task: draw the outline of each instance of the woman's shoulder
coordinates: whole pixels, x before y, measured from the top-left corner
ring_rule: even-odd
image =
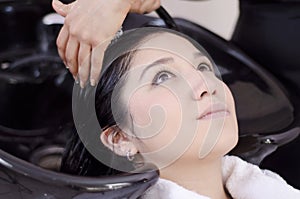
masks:
[[[256,199],[263,198],[270,198],[277,199],[286,198],[293,199],[300,198],[300,191],[287,184],[286,181],[277,174],[269,170],[264,170],[260,169],[257,165],[254,165],[243,160],[238,157],[234,156],[225,156],[223,159],[223,163],[222,168],[224,184],[230,193],[234,198]]]

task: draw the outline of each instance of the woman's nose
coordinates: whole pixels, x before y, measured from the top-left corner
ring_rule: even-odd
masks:
[[[194,99],[196,100],[200,100],[206,97],[217,94],[216,93],[216,80],[213,79],[210,75],[199,72],[200,73],[194,73],[191,78],[190,81],[191,81],[190,83],[192,87],[192,94]]]

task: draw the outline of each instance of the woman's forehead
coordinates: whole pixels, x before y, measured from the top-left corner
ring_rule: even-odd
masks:
[[[189,62],[193,62],[196,56],[197,57],[205,55],[205,53],[201,52],[200,49],[196,48],[190,41],[183,37],[175,34],[166,32],[166,33],[155,34],[155,35],[150,37],[144,41],[137,48],[135,57],[134,61],[134,65],[137,64],[142,64],[149,61],[165,56],[175,56],[183,59]],[[144,59],[139,59],[142,57]]]
[[[138,49],[157,49],[162,50],[169,51],[172,53],[184,55],[185,54],[191,54],[191,52],[199,52],[199,49],[198,49],[189,41],[185,38],[179,35],[172,33],[165,32],[165,33],[156,34],[152,36],[151,36],[139,45]]]

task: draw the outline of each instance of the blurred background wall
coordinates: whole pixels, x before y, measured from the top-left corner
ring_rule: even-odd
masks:
[[[203,0],[197,1],[189,0],[191,1],[179,0],[161,0],[162,4],[169,13],[174,17],[182,17],[188,19],[201,25],[226,39],[231,39],[232,32],[239,14],[238,4],[238,0]]]

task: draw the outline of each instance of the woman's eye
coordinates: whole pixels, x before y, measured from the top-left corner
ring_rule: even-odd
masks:
[[[207,64],[206,63],[202,63],[198,65],[197,69],[202,72],[203,71],[212,71],[211,67]]]
[[[158,73],[157,73],[154,78],[152,82],[153,85],[158,85],[173,77],[174,75],[171,73],[166,71],[162,71]]]

